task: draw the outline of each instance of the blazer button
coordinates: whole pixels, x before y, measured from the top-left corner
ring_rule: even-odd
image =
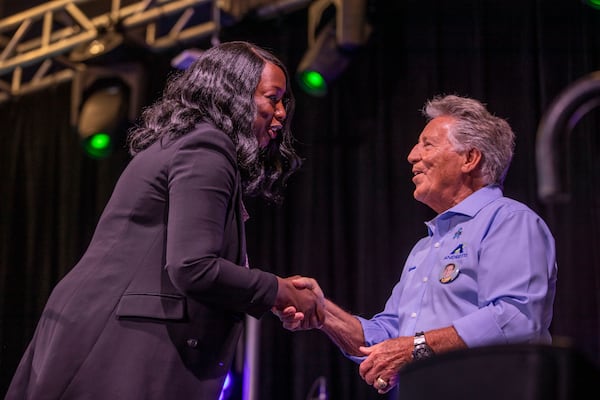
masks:
[[[196,348],[198,345],[198,340],[193,338],[189,338],[191,339],[187,339],[186,344],[187,342],[188,347],[192,348]]]

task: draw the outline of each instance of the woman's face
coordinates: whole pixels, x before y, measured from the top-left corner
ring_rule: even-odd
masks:
[[[286,117],[286,111],[282,100],[286,90],[286,78],[284,72],[278,67],[271,63],[266,63],[262,73],[261,78],[254,95],[254,100],[257,106],[257,115],[254,123],[253,130],[256,137],[261,148],[265,148],[273,138],[274,140],[282,128]]]

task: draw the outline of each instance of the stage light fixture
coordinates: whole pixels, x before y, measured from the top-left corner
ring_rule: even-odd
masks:
[[[364,44],[370,33],[370,27],[366,20],[366,0],[317,0],[310,5],[308,12],[308,47],[296,70],[296,78],[301,88],[308,94],[321,97],[328,93],[330,87],[345,70],[356,52]],[[325,22],[325,12],[334,8],[336,16]]]
[[[107,157],[111,154],[118,139],[119,129],[124,127],[128,110],[130,91],[126,84],[120,79],[115,77],[99,79],[90,87],[84,96],[80,111],[77,129],[80,136],[85,153],[92,158],[99,159]]]
[[[338,46],[337,43],[334,24],[330,21],[321,31],[316,41],[307,51],[301,61],[297,69],[296,75],[299,86],[307,93],[319,97],[325,96],[328,92],[330,86],[343,72],[347,67],[350,61],[351,55]]]
[[[95,159],[102,159],[111,155],[116,146],[124,144],[124,140],[128,124],[136,119],[141,109],[142,84],[143,80],[143,69],[137,64],[130,63],[114,65],[109,67],[89,67],[79,72],[73,82],[71,111],[72,115],[71,123],[79,136],[85,155]]]

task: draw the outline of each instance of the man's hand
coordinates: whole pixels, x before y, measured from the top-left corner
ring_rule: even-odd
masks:
[[[360,376],[364,379],[366,383],[377,389],[379,394],[384,394],[398,384],[398,372],[401,367],[412,360],[413,337],[398,337],[400,338],[390,339],[369,347],[361,346],[360,350],[367,358],[363,360],[359,367]]]
[[[278,278],[279,287],[275,304],[272,309],[273,313],[279,317],[285,329],[294,330],[320,328],[324,321],[325,316],[324,312],[325,300],[323,292],[315,280],[311,278],[296,276],[286,278]]]
[[[277,304],[272,308],[272,312],[279,317],[284,328],[293,331],[299,330],[318,329],[324,324],[324,312],[325,300],[323,292],[315,279],[306,277],[296,276],[284,279],[280,279],[280,291],[282,290],[281,281],[286,287],[289,282],[294,288],[289,290],[292,293],[297,292],[303,294],[312,294],[316,300],[315,309],[308,308],[308,312],[299,305],[291,302],[286,303],[282,300],[279,304],[283,304],[283,306]]]

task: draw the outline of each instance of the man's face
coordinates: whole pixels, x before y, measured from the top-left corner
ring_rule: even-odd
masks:
[[[463,182],[465,175],[462,170],[465,158],[462,154],[456,152],[448,139],[448,133],[451,126],[455,121],[451,116],[440,116],[430,121],[425,127],[420,135],[417,143],[412,149],[408,156],[408,160],[412,165],[413,176],[412,180],[415,185],[413,195],[415,199],[427,205],[438,213],[445,211],[459,202],[462,198]]]

